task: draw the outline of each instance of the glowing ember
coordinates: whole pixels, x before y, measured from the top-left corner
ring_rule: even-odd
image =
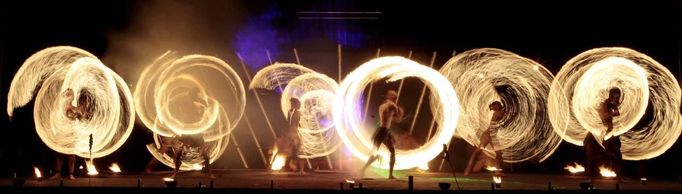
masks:
[[[34,167],[34,171],[36,178],[42,178],[42,174],[40,170],[38,169],[40,168]]]
[[[120,173],[121,171],[121,170],[118,164],[116,163],[112,163],[112,165],[108,168],[114,173]]]
[[[93,175],[97,175],[99,174],[92,160],[91,160],[87,162],[86,161],[87,168],[87,172],[88,170],[87,174],[92,176]]]
[[[284,165],[286,156],[279,154],[275,157],[275,158],[271,165],[271,170],[281,170],[285,164]]]
[[[500,169],[494,166],[489,166],[485,168],[487,169],[486,170],[493,172],[500,171],[502,171],[502,169]]]
[[[569,170],[568,171],[573,174],[578,173],[584,172],[585,170],[585,168],[581,165],[575,162],[574,161],[574,166],[568,165],[563,169]]]
[[[610,169],[603,166],[601,166],[599,167],[600,173],[603,177],[610,178],[616,177],[618,175],[615,172]]]
[[[502,180],[502,177],[500,176],[493,176],[493,180],[495,184],[501,184]]]

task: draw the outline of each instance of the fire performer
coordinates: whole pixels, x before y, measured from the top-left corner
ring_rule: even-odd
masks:
[[[493,114],[489,125],[487,129],[481,134],[480,139],[480,144],[472,154],[469,159],[468,164],[464,172],[465,176],[469,174],[472,170],[472,166],[474,159],[478,157],[486,146],[490,145],[494,151],[496,144],[499,145],[499,144],[494,137],[496,136],[498,130],[501,126],[501,121],[505,114],[504,107],[500,101],[495,101],[489,105],[489,109],[493,111]],[[502,154],[500,150],[495,150],[495,160],[494,165],[496,168],[501,169],[502,162]],[[486,160],[479,159],[475,166],[473,170],[475,172],[479,171]]]
[[[404,110],[396,104],[396,102],[398,95],[395,90],[388,90],[385,96],[385,99],[379,107],[379,115],[380,125],[373,135],[372,139],[374,146],[375,154],[383,143],[385,145],[390,153],[389,170],[389,179],[395,179],[393,173],[395,162],[395,146],[394,148],[395,141],[391,129],[392,123],[401,123],[405,118]],[[366,170],[377,158],[378,160],[380,156],[373,154],[368,160],[361,170],[360,177],[363,177]]]

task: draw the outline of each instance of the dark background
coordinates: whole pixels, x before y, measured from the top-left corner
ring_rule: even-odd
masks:
[[[0,6],[0,97],[3,111],[6,107],[6,95],[13,76],[25,59],[35,52],[50,46],[71,45],[91,52],[126,79],[132,89],[142,68],[167,50],[175,50],[185,54],[197,53],[217,56],[229,63],[246,80],[235,53],[239,52],[245,59],[251,75],[268,63],[265,50],[271,52],[273,60],[283,62],[295,62],[293,48],[297,49],[303,65],[326,74],[333,78],[337,77],[337,61],[336,44],[343,46],[343,75],[374,56],[379,48],[382,55],[408,55],[409,51],[413,52],[412,59],[427,65],[433,51],[438,53],[434,67],[438,68],[449,58],[452,52],[484,47],[500,48],[537,61],[555,73],[572,57],[591,48],[617,46],[631,48],[650,56],[665,66],[679,79],[682,1],[570,1],[566,0],[537,2],[481,1],[470,2],[412,1],[362,1],[358,0],[314,1],[191,1],[187,0],[117,1],[28,1],[3,2]],[[32,104],[15,111],[15,118],[10,122],[6,114],[2,113],[2,127],[0,135],[0,177],[8,177],[17,171],[20,176],[29,174],[31,165],[44,169],[53,168],[53,154],[41,141],[35,132],[32,119]],[[150,156],[144,147],[150,136],[149,130],[138,123],[131,136],[118,151],[97,161],[99,168],[105,168],[115,160],[127,171],[141,171]],[[682,170],[681,146],[679,141],[665,153],[654,159],[637,162],[626,162],[624,170],[627,176],[645,175],[650,177],[677,178]],[[515,171],[562,173],[564,164],[584,160],[582,148],[564,142],[550,158],[542,164],[522,163],[513,165]],[[265,168],[243,120],[234,132],[250,168]],[[253,95],[249,92],[246,111],[263,147],[272,146],[271,136]],[[279,97],[275,94],[265,94],[262,98],[265,107],[272,110],[267,114],[274,125],[284,122],[279,110]],[[216,168],[244,168],[234,147],[231,143],[227,150],[216,164]],[[452,145],[456,169],[463,169],[467,158],[467,144],[456,139]],[[404,99],[416,99],[422,83],[408,79],[405,89]],[[419,127],[426,128],[430,119],[426,110],[418,122]],[[305,11],[342,11],[364,12],[347,14],[313,13]],[[376,89],[376,97],[394,84]],[[416,103],[406,100],[405,105],[409,107]],[[439,162],[431,162],[432,169]]]

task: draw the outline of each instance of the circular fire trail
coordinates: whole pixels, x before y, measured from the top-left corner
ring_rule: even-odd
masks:
[[[438,112],[443,116],[438,119],[439,126],[435,133],[433,138],[420,147],[412,150],[396,150],[396,162],[395,169],[406,169],[416,167],[428,162],[441,153],[443,144],[448,143],[455,132],[457,124],[457,119],[442,119],[446,118],[458,118],[459,110],[459,102],[452,86],[448,80],[437,71],[413,61],[402,57],[381,57],[365,63],[350,73],[339,86],[334,103],[333,114],[334,121],[337,127],[337,131],[346,146],[353,155],[361,160],[367,160],[373,153],[372,143],[366,129],[361,127],[363,105],[359,101],[366,86],[373,82],[386,78],[391,82],[409,77],[415,77],[421,79],[433,93],[435,102],[440,104],[442,108]],[[383,145],[377,154],[384,159],[372,164],[378,167],[388,169],[389,153]]]
[[[158,152],[161,146],[174,146],[179,142],[174,139],[180,136],[188,136],[201,137],[208,148],[208,154],[211,162],[215,161],[223,152],[228,144],[230,132],[234,129],[241,118],[245,108],[245,91],[240,78],[232,68],[225,62],[215,57],[202,55],[189,55],[178,57],[173,52],[168,52],[157,59],[143,71],[137,83],[134,94],[137,111],[142,122],[155,133],[156,145],[148,145],[148,150],[161,162],[172,167],[173,163],[172,157],[165,153]],[[183,146],[182,170],[196,169],[203,161],[199,150],[195,147]]]
[[[250,87],[252,89],[264,89],[273,90],[285,86],[282,92],[281,99],[281,108],[282,112],[286,117],[291,106],[289,100],[291,98],[297,98],[301,102],[299,128],[298,134],[301,139],[302,144],[299,156],[303,158],[313,158],[325,156],[337,150],[340,146],[342,142],[335,131],[333,119],[331,114],[336,91],[338,84],[334,80],[323,74],[317,73],[307,68],[297,64],[283,63],[276,63],[261,70],[255,75]]]
[[[548,98],[548,108],[550,119],[556,132],[566,141],[581,146],[587,133],[591,133],[600,141],[619,135],[622,142],[621,151],[624,159],[631,160],[640,160],[652,158],[661,154],[671,147],[680,135],[682,128],[680,109],[680,100],[681,90],[674,76],[663,65],[646,55],[627,48],[611,47],[613,48],[599,48],[586,51],[574,57],[565,64],[556,76]],[[612,88],[619,88],[623,93],[619,108],[620,116],[613,117],[614,128],[612,132],[606,133],[606,128],[599,118],[597,108],[608,96],[608,90]]]
[[[73,154],[86,158],[97,158],[105,156],[113,152],[121,146],[129,136],[133,127],[135,116],[132,96],[124,80],[117,74],[102,63],[97,57],[86,51],[78,48],[67,46],[57,46],[44,49],[34,54],[25,61],[13,79],[8,95],[7,113],[11,118],[15,108],[24,106],[35,97],[34,114],[34,120],[37,133],[43,142],[50,148],[60,153],[67,154]]]
[[[532,159],[542,161],[551,155],[561,142],[561,137],[554,133],[546,111],[546,101],[553,77],[551,72],[536,62],[507,51],[491,48],[482,48],[467,51],[459,54],[449,60],[439,71],[448,78],[460,96],[461,106],[456,136],[477,147],[480,143],[481,134],[489,127],[493,113],[488,106],[495,101],[501,101],[504,107],[505,114],[499,124],[496,134],[492,139],[492,143],[483,148],[486,154],[494,157],[496,151],[501,151],[503,160],[507,162],[520,162]],[[432,103],[432,111],[440,108],[438,103]],[[438,113],[435,117],[442,117]]]

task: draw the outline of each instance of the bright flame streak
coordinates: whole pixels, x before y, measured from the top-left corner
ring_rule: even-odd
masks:
[[[489,166],[485,168],[487,169],[486,170],[493,172],[500,171],[502,171],[502,169],[500,169],[494,166]]]
[[[502,177],[500,176],[493,176],[493,182],[497,184],[501,184],[502,182]]]
[[[112,165],[108,168],[114,173],[120,173],[121,171],[121,170],[118,164],[116,163],[112,163]]]
[[[575,162],[574,161],[574,166],[571,166],[570,164],[563,168],[565,169],[569,171],[569,172],[573,174],[580,173],[585,171],[585,168],[581,165]]]
[[[25,106],[35,95],[34,119],[36,131],[43,142],[52,149],[62,154],[73,154],[86,158],[98,158],[108,155],[120,147],[131,133],[135,118],[135,113],[131,94],[125,81],[93,55],[81,49],[67,46],[58,46],[44,49],[34,54],[25,61],[14,77],[8,95],[7,110],[9,117],[13,115],[14,108]],[[65,113],[69,104],[76,106],[82,92],[88,93],[86,117],[77,119],[69,118]],[[65,94],[66,89],[72,89],[75,95],[73,101],[68,101]],[[91,133],[93,138],[93,144],[91,147],[89,142]]]
[[[674,144],[682,131],[682,117],[679,110],[681,90],[677,81],[670,71],[649,56],[627,48],[613,47],[592,49],[579,54],[567,62],[557,74],[548,97],[548,113],[555,131],[565,140],[576,145],[582,146],[586,135],[591,132],[599,142],[620,133],[622,157],[627,160],[640,160],[652,158],[661,155]],[[611,133],[606,133],[606,128],[598,117],[597,108],[599,104],[608,97],[608,90],[614,87],[621,88],[623,100],[619,108],[620,116],[613,117],[614,129]],[[651,120],[646,123],[640,123],[642,115],[646,113],[647,109],[651,110]],[[644,125],[636,130],[629,130],[638,123]]]
[[[285,163],[286,156],[282,155],[283,154],[278,154],[275,158],[271,165],[271,170],[280,170],[284,167]]]
[[[346,179],[346,181],[345,179],[346,183],[355,183],[355,181]]]
[[[418,63],[402,57],[381,57],[367,62],[348,74],[340,85],[335,97],[333,112],[334,121],[339,135],[350,152],[356,157],[365,161],[373,154],[373,148],[370,138],[363,134],[363,130],[375,130],[361,128],[361,111],[360,97],[366,86],[375,81],[388,77],[389,82],[395,81],[408,77],[420,78],[428,87],[436,99],[435,102],[442,104],[440,110],[441,118],[449,118],[439,120],[440,125],[433,138],[420,147],[412,150],[396,150],[396,160],[395,169],[409,169],[428,162],[441,153],[441,146],[449,142],[455,131],[457,120],[452,118],[458,118],[459,102],[452,86],[446,78],[436,71]],[[374,166],[386,169],[390,168],[387,160],[373,163]],[[377,154],[384,158],[389,158],[389,151],[382,147]]]
[[[167,182],[171,182],[175,180],[172,178],[165,177],[164,179],[163,177],[163,181]]]
[[[42,174],[38,167],[34,167],[34,173],[36,178],[42,178]]]
[[[199,171],[203,169],[203,166],[200,164],[196,163],[192,165],[193,169],[194,170]]]
[[[601,176],[608,178],[612,178],[617,176],[617,174],[613,171],[610,169],[603,166],[600,166],[599,168]]]
[[[147,145],[147,149],[157,160],[170,167],[174,167],[173,158],[166,153],[159,152],[159,146],[167,146],[173,141],[157,141],[161,138],[169,139],[174,136],[184,134],[198,134],[204,141],[209,153],[209,163],[213,162],[221,156],[228,144],[230,135],[243,115],[245,107],[245,90],[240,77],[228,64],[216,57],[201,55],[176,56],[174,52],[167,52],[145,68],[140,77],[136,86],[134,94],[136,109],[143,124],[155,133],[155,145]],[[180,170],[195,170],[195,164],[202,164],[204,160],[196,149],[184,154]],[[193,88],[198,89],[198,102],[189,95]]]
[[[472,145],[479,146],[482,133],[489,128],[493,112],[488,107],[494,100],[504,103],[506,115],[493,127],[497,127],[491,143],[483,149],[488,156],[495,157],[495,151],[501,152],[504,162],[520,162],[532,159],[542,161],[549,157],[561,143],[561,137],[554,132],[546,112],[546,100],[550,90],[550,85],[553,78],[551,72],[536,62],[510,52],[493,48],[481,48],[463,52],[451,58],[439,70],[450,82],[459,96],[461,106],[456,135]],[[439,110],[438,103],[431,99],[431,111]],[[435,113],[435,117],[441,119],[441,115]]]
[[[91,160],[87,162],[86,161],[87,169],[87,174],[92,176],[93,175],[98,175],[99,173],[96,168],[92,160]]]

